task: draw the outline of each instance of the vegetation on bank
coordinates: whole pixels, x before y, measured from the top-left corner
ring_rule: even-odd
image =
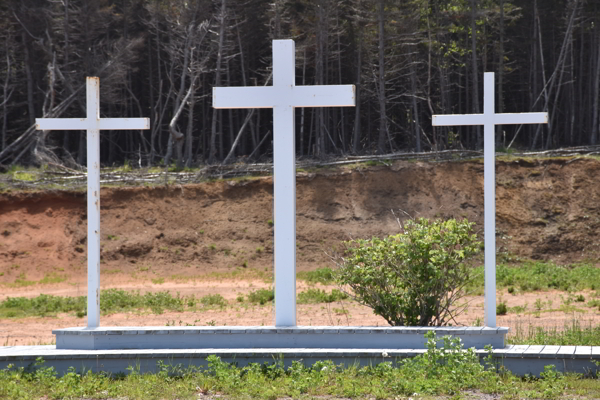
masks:
[[[443,337],[443,348],[437,348],[435,335],[431,331],[427,336],[427,352],[416,357],[400,360],[390,360],[384,352],[380,363],[363,367],[356,365],[346,367],[338,366],[329,361],[319,361],[310,366],[294,360],[289,368],[284,368],[283,359],[276,360],[272,363],[256,364],[240,367],[224,362],[214,355],[207,358],[207,367],[189,367],[158,362],[158,373],[144,374],[134,367],[128,368],[128,374],[108,374],[77,371],[73,368],[61,378],[53,368],[45,367],[42,359],[29,368],[10,367],[0,371],[0,398],[29,400],[43,397],[53,399],[76,398],[103,399],[110,398],[145,399],[190,399],[205,395],[229,398],[253,398],[273,400],[279,398],[303,398],[315,396],[331,396],[337,398],[392,398],[425,397],[442,395],[457,399],[467,392],[500,395],[507,399],[526,398],[558,399],[573,395],[580,399],[591,399],[600,397],[600,381],[573,374],[564,375],[556,371],[554,366],[547,366],[539,379],[531,376],[517,377],[495,364],[490,356],[486,357],[485,366],[481,364],[477,355],[471,350],[459,351],[463,348],[458,339]]]

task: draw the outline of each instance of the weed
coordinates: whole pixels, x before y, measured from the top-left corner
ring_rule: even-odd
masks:
[[[297,273],[297,279],[305,281],[311,283],[332,284],[334,281],[334,272],[331,268],[327,267],[323,267],[317,269],[313,271],[302,271]]]
[[[263,305],[274,300],[274,291],[271,289],[259,289],[249,293],[247,296],[248,301],[252,303],[257,303]]]
[[[67,278],[65,276],[57,274],[56,272],[51,272],[50,274],[46,274],[39,282],[39,284],[48,284],[59,283],[65,281]]]
[[[200,298],[200,302],[203,306],[210,307],[216,307],[223,308],[227,306],[227,301],[219,294],[213,294],[211,295],[207,295]]]
[[[347,294],[337,289],[333,289],[329,294],[323,290],[310,288],[312,289],[298,293],[297,303],[300,304],[331,303],[337,301],[344,300],[348,298]]]
[[[504,301],[500,301],[497,305],[496,307],[496,311],[497,315],[506,315],[508,311],[508,308],[505,302]]]
[[[165,281],[166,280],[162,277],[158,277],[160,278],[152,278],[151,280],[153,284],[163,284]]]
[[[273,227],[274,225],[274,224],[273,220],[269,219],[267,222],[267,223],[269,227]]]

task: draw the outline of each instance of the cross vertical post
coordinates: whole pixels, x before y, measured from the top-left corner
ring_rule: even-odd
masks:
[[[485,234],[484,243],[484,260],[485,264],[484,277],[484,288],[485,298],[484,302],[485,318],[485,325],[489,327],[496,327],[496,240],[495,236],[496,228],[496,221],[495,184],[496,180],[495,173],[495,134],[494,130],[495,124],[493,119],[495,112],[495,97],[494,74],[488,73],[484,75],[484,114],[485,118],[484,131],[484,230]]]
[[[88,327],[99,327],[100,303],[100,191],[100,133],[96,126],[87,129],[87,170],[88,174],[87,185],[88,194],[87,199],[88,237],[88,284],[87,305]],[[99,121],[99,79],[86,79],[87,121]]]
[[[213,107],[218,109],[237,108],[273,108],[274,180],[274,214],[275,312],[275,326],[296,326],[296,228],[295,111],[295,107],[342,107],[355,105],[355,90],[353,85],[331,85],[295,86],[295,46],[293,40],[273,40],[273,86],[255,87],[213,87]]]
[[[88,274],[87,321],[87,328],[99,328],[100,306],[100,189],[100,130],[148,130],[150,124],[148,118],[100,118],[99,103],[99,77],[86,77],[86,118],[36,118],[36,129],[41,130],[86,130],[87,158],[87,208],[88,230],[87,244]]]
[[[495,237],[496,231],[495,217],[496,213],[495,194],[495,138],[494,129],[496,125],[513,124],[545,124],[549,121],[547,112],[537,113],[515,113],[495,114],[495,96],[494,73],[490,72],[484,74],[484,114],[448,115],[432,115],[432,126],[439,126],[484,125],[484,207],[485,259],[485,325],[489,327],[496,327],[496,241]]]
[[[296,326],[296,189],[295,152],[295,109],[292,105],[284,104],[273,106],[273,134],[274,193],[274,226],[275,300],[276,311],[275,322],[276,326]],[[279,56],[273,58],[273,86],[291,87],[295,86],[295,45],[293,41],[273,41],[273,53]],[[290,263],[291,258],[294,262]]]

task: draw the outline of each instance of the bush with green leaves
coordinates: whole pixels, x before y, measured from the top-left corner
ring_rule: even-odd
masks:
[[[403,232],[382,239],[374,237],[368,240],[359,239],[345,242],[345,253],[335,259],[337,265],[336,278],[338,284],[352,289],[351,296],[361,303],[370,307],[392,326],[437,326],[446,325],[465,309],[466,305],[461,301],[467,293],[465,289],[472,272],[470,261],[479,252],[481,245],[473,231],[474,224],[465,219],[461,221],[453,219],[432,221],[422,218],[418,220],[409,220],[403,227]]]

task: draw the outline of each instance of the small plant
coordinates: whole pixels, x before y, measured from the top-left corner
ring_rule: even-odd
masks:
[[[273,220],[269,219],[267,222],[267,223],[269,227],[273,227],[274,225],[274,224]]]
[[[109,235],[107,236],[108,240],[115,241],[119,239],[119,237],[114,235]]]
[[[506,315],[508,311],[508,308],[505,302],[503,301],[502,301],[498,303],[496,307],[496,311],[497,315]]]
[[[515,288],[513,286],[509,286],[507,290],[509,294],[514,294],[515,292]]]
[[[216,321],[214,320],[209,320],[211,321],[207,321],[206,324],[208,326],[216,326]]]
[[[151,281],[153,284],[158,284],[156,285],[162,284],[166,281],[165,280],[163,277],[158,277],[160,278],[152,278]]]
[[[210,250],[215,251],[216,249],[216,245],[214,244],[210,244],[209,246]]]
[[[263,305],[274,300],[274,291],[266,289],[258,289],[258,290],[250,292],[247,296],[249,302],[253,303],[257,303]]]
[[[261,253],[265,250],[264,249],[263,247],[257,247],[256,249],[256,253],[260,254]]]
[[[542,310],[544,306],[544,302],[539,298],[537,298],[534,304],[534,307],[536,311],[540,311]]]
[[[581,294],[579,295],[575,298],[576,303],[577,302],[585,302],[585,297]]]
[[[218,307],[223,308],[227,306],[227,301],[219,294],[213,294],[211,295],[207,295],[200,298],[200,303],[203,305],[207,307]]]

